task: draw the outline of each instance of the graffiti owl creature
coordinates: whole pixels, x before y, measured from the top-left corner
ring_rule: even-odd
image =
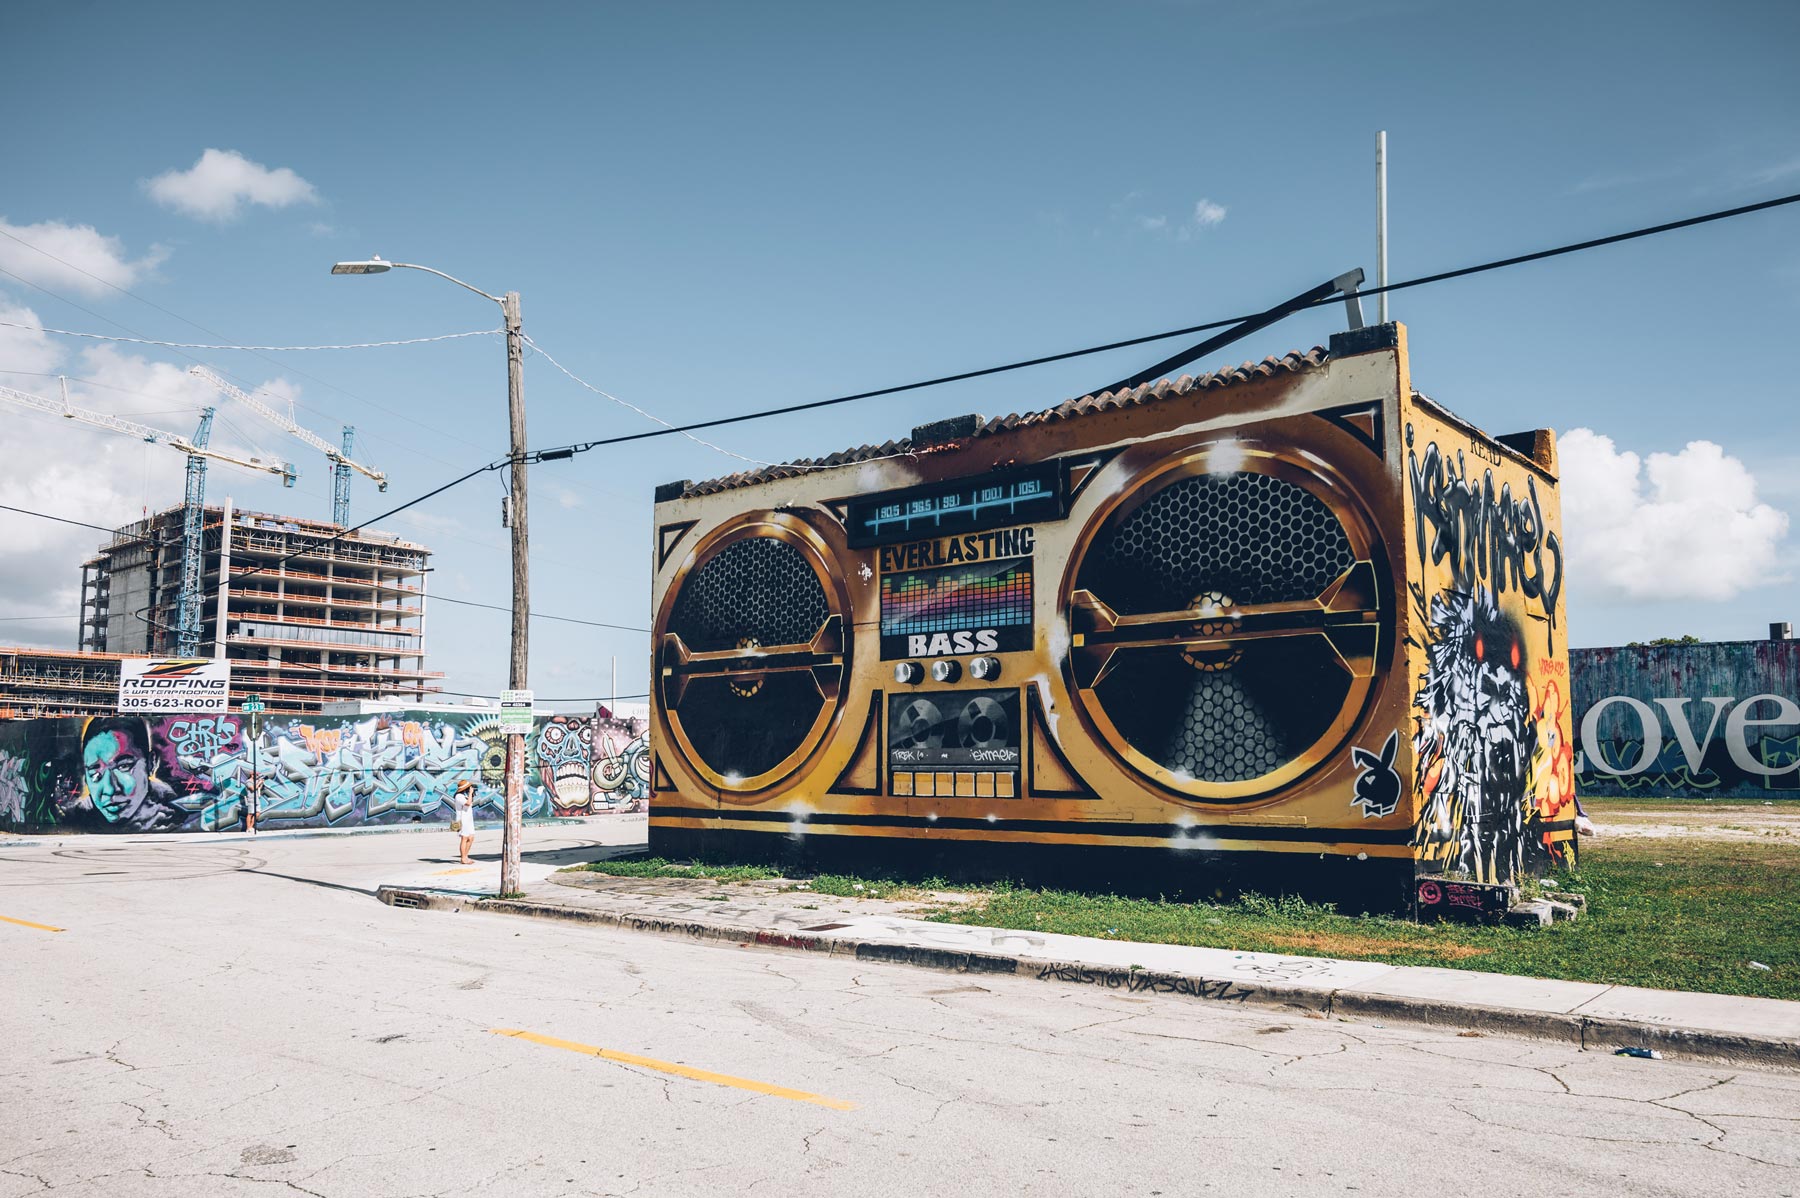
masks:
[[[1416,838],[1425,858],[1444,870],[1487,882],[1509,883],[1520,866],[1524,844],[1529,766],[1537,752],[1537,728],[1529,717],[1522,631],[1512,617],[1500,611],[1490,591],[1478,587],[1473,593],[1450,591],[1431,599],[1428,669],[1414,703],[1422,712],[1414,744],[1421,778],[1421,811]]]

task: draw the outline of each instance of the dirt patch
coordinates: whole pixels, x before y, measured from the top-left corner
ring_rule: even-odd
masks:
[[[1396,939],[1327,932],[1265,934],[1265,938],[1270,942],[1287,948],[1304,949],[1332,957],[1351,958],[1383,953],[1418,952],[1449,960],[1459,960],[1491,953],[1493,949],[1456,944],[1430,944]]]
[[[1768,841],[1793,843],[1800,840],[1800,801],[1645,800],[1610,798],[1583,799],[1587,812],[1597,828],[1599,839],[1698,840],[1734,842]]]

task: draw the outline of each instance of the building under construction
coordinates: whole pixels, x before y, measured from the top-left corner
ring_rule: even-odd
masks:
[[[24,647],[0,647],[0,720],[108,714],[116,710],[121,659],[119,655],[49,650]]]
[[[232,708],[250,694],[261,696],[270,712],[317,714],[327,702],[395,697],[421,700],[438,691],[442,672],[425,671],[425,574],[430,551],[425,546],[377,532],[350,532],[320,521],[205,506],[200,533],[199,655],[232,661]],[[184,561],[184,508],[178,505],[117,530],[105,547],[83,564],[80,649],[110,655],[175,654]]]

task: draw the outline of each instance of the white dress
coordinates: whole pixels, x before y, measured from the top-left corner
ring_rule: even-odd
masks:
[[[456,798],[454,808],[454,817],[459,826],[458,835],[463,836],[473,836],[475,833],[472,796],[464,794]]]

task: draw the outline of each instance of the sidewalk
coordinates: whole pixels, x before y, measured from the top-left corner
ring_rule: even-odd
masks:
[[[813,952],[962,972],[1015,975],[1058,985],[1094,986],[1173,1001],[1269,1005],[1323,1017],[1397,1020],[1571,1042],[1587,1049],[1648,1048],[1673,1056],[1792,1068],[1800,1067],[1800,1002],[1647,989],[1437,968],[1132,942],[931,922],[912,917],[919,904],[817,895],[777,881],[733,883],[681,878],[623,878],[587,872],[547,873],[527,877],[522,900],[498,900],[476,883],[422,877],[379,888],[381,901],[401,907],[449,911],[480,911],[597,924],[651,933],[789,951]]]
[[[321,837],[432,832],[449,836],[449,826],[441,821],[427,822],[421,821],[353,827],[275,827],[252,834],[240,830],[142,833],[75,830],[25,834],[0,831],[0,844],[9,849],[30,846],[57,847],[70,842],[214,843],[230,841],[261,841],[302,837]],[[636,819],[640,824],[647,819],[641,815],[608,814],[600,816],[543,818],[524,821],[524,827],[587,826],[591,823]],[[476,831],[498,830],[503,826],[500,820],[478,820]]]

